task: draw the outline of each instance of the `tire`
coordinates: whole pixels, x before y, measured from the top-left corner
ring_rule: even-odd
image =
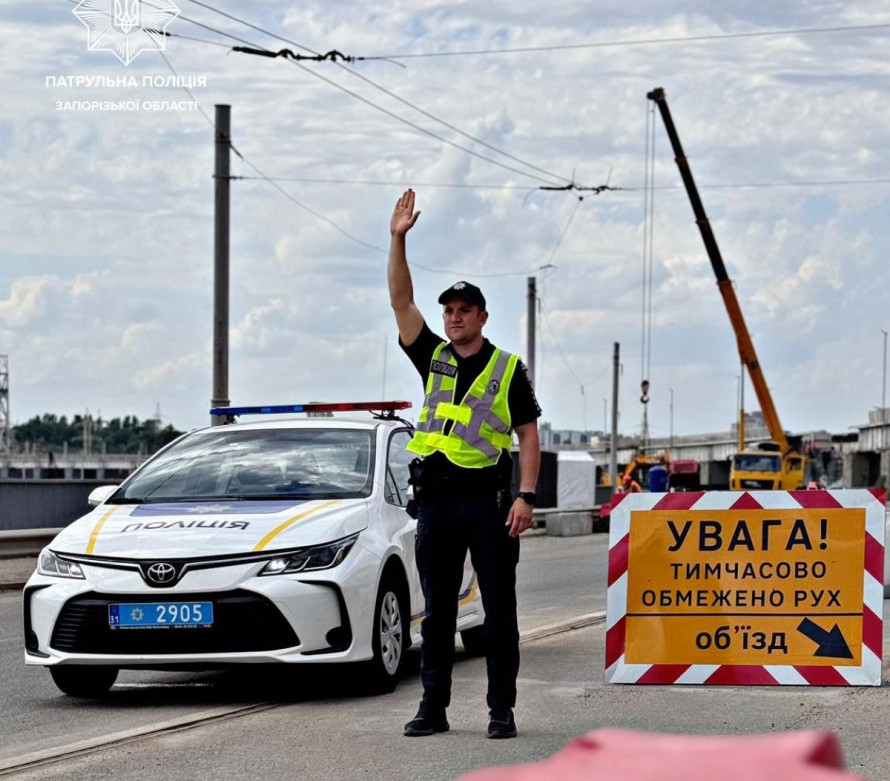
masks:
[[[50,667],[50,673],[56,686],[66,695],[82,698],[99,698],[108,693],[117,678],[119,670],[115,667],[81,665],[83,666],[56,666]]]
[[[484,656],[486,652],[486,646],[484,634],[484,625],[479,625],[462,631],[460,633],[461,640],[465,651],[468,656],[475,657]]]
[[[373,659],[370,664],[370,683],[373,690],[382,693],[391,692],[396,686],[404,665],[404,659],[409,637],[408,615],[404,590],[399,582],[392,575],[386,574],[382,580],[376,598],[372,636]]]

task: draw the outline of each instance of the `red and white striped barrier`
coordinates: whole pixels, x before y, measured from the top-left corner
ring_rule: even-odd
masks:
[[[881,685],[885,492],[865,490],[803,491],[697,492],[661,494],[627,494],[613,509],[611,515],[607,603],[606,680],[612,683],[774,685]],[[816,654],[812,664],[799,663],[799,653],[794,664],[696,664],[687,652],[665,664],[665,652],[653,654],[659,662],[640,663],[639,644],[633,664],[626,660],[629,565],[632,523],[645,523],[646,511],[676,511],[676,518],[683,518],[683,511],[710,511],[714,517],[741,517],[744,513],[724,511],[797,510],[841,510],[860,509],[864,515],[864,533],[858,538],[863,547],[861,625],[861,637],[852,637],[856,663],[824,659],[835,654]],[[801,611],[792,621],[811,614],[814,618],[836,614]],[[848,567],[845,577],[853,577],[858,595],[859,578]],[[664,634],[655,628],[651,636],[655,645]],[[744,612],[720,609],[716,611],[743,617]],[[858,604],[855,609],[855,626],[860,626]],[[830,586],[831,569],[824,581]],[[644,566],[645,562],[635,561],[632,566]],[[783,616],[789,618],[787,604]],[[751,628],[735,626],[736,631]],[[674,530],[674,540],[680,539]]]

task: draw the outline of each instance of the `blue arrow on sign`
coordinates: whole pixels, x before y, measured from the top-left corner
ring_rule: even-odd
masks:
[[[830,631],[824,629],[809,618],[804,618],[798,627],[798,631],[818,645],[813,656],[850,659],[854,658],[852,653],[838,625],[834,625]]]

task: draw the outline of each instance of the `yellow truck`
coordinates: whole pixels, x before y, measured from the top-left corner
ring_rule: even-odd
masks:
[[[730,475],[730,490],[766,490],[771,489],[796,490],[804,487],[805,458],[792,449],[784,455],[780,452],[760,449],[741,449],[732,456]]]
[[[765,489],[792,490],[803,488],[806,460],[789,442],[780,422],[760,365],[734,289],[696,187],[689,164],[682,147],[668,107],[664,90],[658,87],[646,95],[657,105],[666,129],[684,185],[712,267],[717,278],[717,283],[736,337],[740,358],[747,370],[760,405],[764,420],[773,441],[757,449],[746,449],[744,438],[744,412],[740,413],[739,430],[739,451],[732,458],[730,474],[730,490]]]

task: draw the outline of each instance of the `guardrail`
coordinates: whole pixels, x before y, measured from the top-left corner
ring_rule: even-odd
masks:
[[[13,531],[0,531],[0,560],[33,556],[37,556],[46,544],[63,528],[51,528],[49,529],[17,530]],[[595,522],[599,516],[599,507],[565,509],[555,508],[536,508],[533,512],[533,528],[541,528],[546,526],[546,519],[548,515],[560,514],[581,513],[591,515]]]
[[[584,508],[534,508],[533,515],[532,528],[541,528],[546,526],[546,520],[548,516],[558,514],[562,515],[571,514],[585,514],[591,516],[595,523],[599,518],[599,506]]]
[[[22,530],[10,531],[0,531],[0,560],[33,556],[37,556],[42,549],[52,538],[62,530],[60,527],[51,529]]]

